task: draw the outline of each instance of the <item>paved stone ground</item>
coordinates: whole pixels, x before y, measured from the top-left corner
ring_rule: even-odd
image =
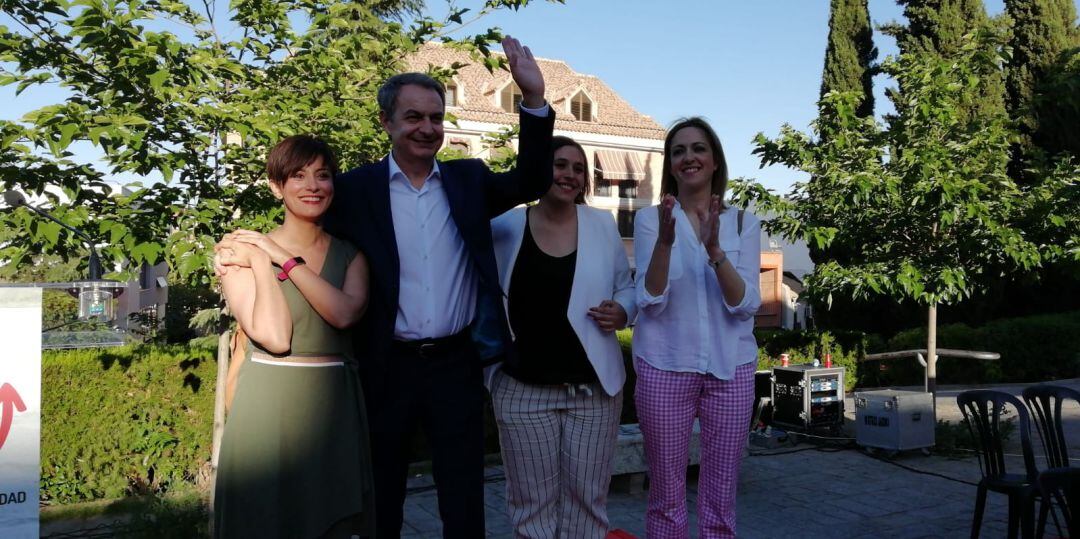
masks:
[[[825,452],[811,449],[794,453],[752,456],[744,461],[740,477],[737,512],[740,538],[796,537],[854,537],[881,538],[962,537],[969,533],[975,492],[975,486],[909,471],[852,450]],[[437,516],[437,501],[434,491],[411,493],[406,503],[405,537],[439,537],[441,528]],[[648,493],[613,492],[609,501],[609,515],[613,526],[644,538],[644,514]],[[977,463],[971,459],[951,461],[942,457],[903,455],[895,459],[896,463],[923,470],[941,470],[944,475],[973,482],[979,478]],[[505,507],[504,483],[498,479],[488,482],[486,493],[488,536],[493,537],[512,537]],[[1006,525],[1004,497],[991,495],[982,532],[984,537],[1004,537]],[[694,511],[696,481],[692,480],[688,495],[692,528],[697,525]],[[496,466],[487,470],[489,477],[501,477],[501,470]],[[419,478],[417,485],[427,483],[427,478]],[[803,443],[799,448],[813,447]]]
[[[779,537],[828,538],[836,537],[883,538],[965,537],[970,531],[977,482],[981,476],[977,461],[972,457],[925,456],[918,452],[904,453],[889,460],[875,458],[853,449],[836,450],[805,444],[766,450],[754,447],[743,463],[739,480],[737,510],[739,536],[750,539]],[[427,489],[431,478],[419,477],[412,480],[413,491],[406,501],[406,522],[402,535],[412,538],[441,537],[435,491]],[[648,492],[632,493],[615,491],[609,497],[609,515],[612,525],[644,538],[644,516]],[[504,484],[500,467],[489,467],[486,494],[488,536],[493,537],[512,537],[505,506]],[[983,538],[1005,537],[1007,521],[1006,497],[990,492],[982,529]],[[938,418],[957,422],[961,417],[954,398],[962,389],[941,388],[938,397]],[[1080,406],[1064,410],[1071,454],[1080,455]],[[696,480],[690,478],[688,498],[692,530],[696,523],[695,514]],[[1018,395],[1025,384],[994,387]],[[1080,379],[1054,382],[1080,389]],[[850,422],[854,417],[854,406],[849,397],[846,407]],[[1037,435],[1034,436],[1035,454],[1042,455]],[[1013,456],[1010,465],[1021,464],[1021,459]]]

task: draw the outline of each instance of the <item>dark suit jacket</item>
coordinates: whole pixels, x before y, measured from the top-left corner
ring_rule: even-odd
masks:
[[[512,353],[510,334],[505,315],[492,243],[490,219],[520,204],[537,199],[549,190],[552,179],[552,160],[551,141],[554,122],[554,112],[543,118],[527,113],[521,113],[519,151],[515,170],[495,174],[480,159],[467,159],[439,162],[441,178],[453,218],[473,263],[479,279],[476,315],[470,328],[472,337],[483,364],[493,363]],[[355,330],[356,353],[366,367],[378,367],[390,351],[398,309],[399,287],[399,259],[391,211],[389,188],[389,160],[384,158],[381,162],[362,166],[339,175],[335,181],[335,197],[325,222],[326,229],[332,234],[350,241],[366,255],[371,275],[368,307],[364,317]]]

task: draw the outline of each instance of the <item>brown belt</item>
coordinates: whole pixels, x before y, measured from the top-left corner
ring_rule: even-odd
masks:
[[[342,363],[346,361],[346,357],[339,355],[297,355],[281,356],[273,355],[263,351],[257,350],[252,351],[252,359],[271,362],[294,363],[319,364],[322,363]]]

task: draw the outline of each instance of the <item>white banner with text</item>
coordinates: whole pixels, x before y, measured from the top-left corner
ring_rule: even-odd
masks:
[[[0,355],[0,529],[5,539],[39,538],[40,427],[41,371],[42,288],[0,287],[0,323],[3,351]]]

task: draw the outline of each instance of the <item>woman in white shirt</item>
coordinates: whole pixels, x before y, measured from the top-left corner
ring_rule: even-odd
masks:
[[[661,186],[662,204],[639,211],[635,220],[635,253],[638,271],[636,289],[639,311],[633,343],[637,379],[635,401],[649,463],[650,483],[646,527],[648,537],[689,537],[685,482],[690,437],[695,416],[701,424],[701,454],[697,504],[699,537],[735,537],[735,499],[737,474],[746,439],[751,410],[757,346],[753,335],[754,315],[759,306],[760,222],[752,214],[725,207],[723,200],[727,184],[727,168],[721,144],[712,128],[699,117],[678,121],[666,135]]]
[[[511,520],[516,537],[545,538],[604,538],[608,528],[606,501],[625,378],[622,356],[614,331],[625,326],[637,311],[627,257],[611,213],[584,205],[589,170],[583,148],[570,138],[553,137],[553,184],[535,206],[511,210],[491,222],[495,253],[517,351],[514,357],[492,371],[489,383],[499,430]]]

